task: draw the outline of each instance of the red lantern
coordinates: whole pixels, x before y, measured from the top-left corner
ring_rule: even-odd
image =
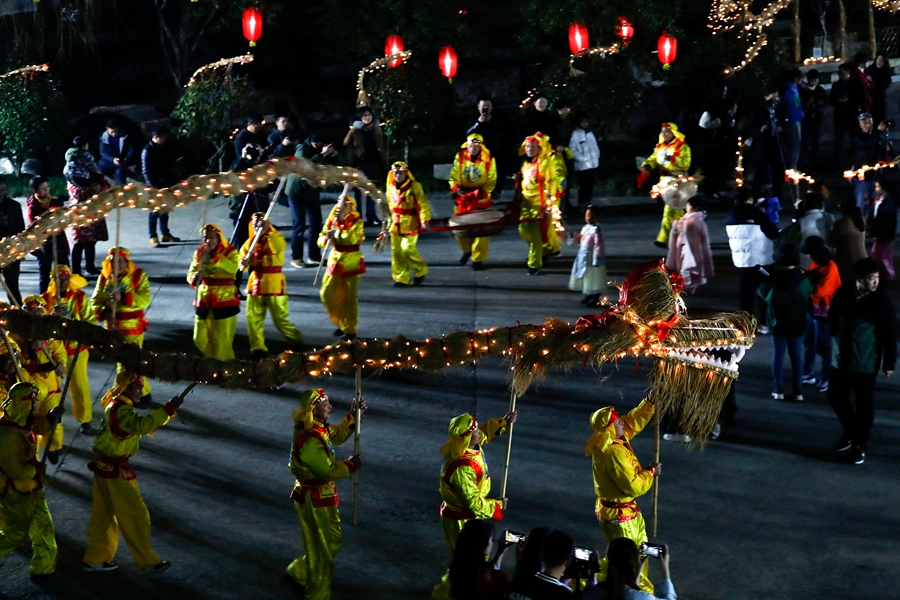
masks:
[[[244,37],[248,40],[251,47],[256,46],[256,41],[260,38],[262,29],[262,15],[260,10],[255,7],[250,7],[245,10],[242,15],[243,31]]]
[[[658,57],[663,66],[664,69],[668,69],[671,63],[675,60],[677,52],[677,39],[673,37],[664,31],[658,40]]]
[[[452,46],[444,46],[439,53],[439,66],[442,73],[452,84],[452,79],[455,75],[457,71],[458,61],[456,53]]]
[[[617,25],[616,30],[617,35],[623,40],[624,45],[628,45],[633,37],[635,32],[633,25],[624,17],[619,17],[619,25]]]
[[[586,50],[589,46],[589,38],[587,28],[583,25],[578,23],[570,24],[569,31],[569,41],[570,49],[572,54],[577,54]]]
[[[404,51],[404,45],[402,37],[399,35],[390,35],[386,37],[385,48],[385,56],[389,56],[401,53]],[[401,59],[396,59],[389,62],[389,66],[393,68],[402,64],[403,60]]]

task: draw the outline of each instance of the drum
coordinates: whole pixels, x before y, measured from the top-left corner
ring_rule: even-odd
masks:
[[[476,238],[477,237],[488,237],[501,233],[505,227],[502,221],[505,217],[505,213],[498,210],[488,209],[489,210],[476,211],[455,215],[449,218],[448,225],[453,228],[460,227],[460,229],[453,229],[453,234],[458,237]]]
[[[685,176],[676,177],[670,176],[663,176],[658,185],[654,186],[654,190],[660,198],[661,197],[665,204],[674,209],[683,210],[686,206],[688,200],[697,194],[697,187],[698,179],[694,177],[689,178]]]

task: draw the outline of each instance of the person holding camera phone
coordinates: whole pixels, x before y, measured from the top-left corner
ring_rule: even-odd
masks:
[[[500,570],[503,556],[506,551],[513,543],[505,536],[498,542],[496,554],[492,560],[488,559],[493,548],[494,525],[489,521],[473,519],[466,522],[459,534],[451,563],[449,569],[450,597],[457,600],[504,600],[509,583],[508,575]]]
[[[639,546],[631,539],[621,538],[613,541],[608,547],[606,559],[608,566],[606,580],[599,585],[600,599],[605,600],[651,600],[658,598],[669,600],[678,600],[671,578],[669,566],[670,554],[666,545],[644,543]],[[654,594],[641,589],[640,584],[648,565],[648,558],[658,559],[663,575],[663,581]]]
[[[648,540],[645,522],[635,498],[648,492],[660,473],[661,463],[651,463],[643,468],[628,441],[644,429],[654,415],[655,407],[652,397],[648,397],[626,415],[620,416],[612,405],[595,411],[589,420],[595,432],[586,443],[585,454],[591,456],[595,491],[597,496],[596,515],[607,542],[620,538],[630,538],[636,545]],[[647,577],[644,568],[640,588],[652,593],[654,587]]]
[[[576,597],[571,588],[561,581],[567,571],[576,559],[574,541],[571,536],[561,530],[553,530],[544,535],[540,543],[540,558],[541,570],[528,579],[514,583],[510,588],[507,600],[564,600]]]

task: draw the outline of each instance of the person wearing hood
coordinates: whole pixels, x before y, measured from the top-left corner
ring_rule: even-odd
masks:
[[[559,186],[556,164],[551,155],[552,151],[547,136],[539,132],[526,137],[519,151],[524,157],[520,170],[516,177],[518,191],[521,198],[520,224],[518,228],[521,236],[529,246],[527,265],[529,276],[538,275],[543,265],[544,222],[548,220],[548,214],[558,197],[557,191]]]
[[[367,407],[363,399],[351,403],[350,411],[337,426],[327,423],[332,411],[332,404],[323,389],[309,389],[300,396],[300,408],[293,413],[294,435],[288,467],[297,480],[290,495],[300,523],[305,554],[290,563],[282,579],[283,584],[298,596],[311,600],[326,600],[330,598],[335,556],[340,549],[343,541],[338,507],[339,499],[335,481],[347,477],[361,467],[360,455],[355,455],[345,460],[336,460],[334,447],[347,441],[354,432],[356,410],[363,412]]]
[[[700,198],[696,196],[687,201],[686,214],[674,223],[669,242],[669,251],[666,263],[668,270],[680,273],[684,279],[684,290],[692,295],[715,274],[712,257],[705,211],[703,211]]]
[[[90,300],[81,288],[87,286],[87,281],[79,275],[73,274],[71,268],[60,264],[51,274],[51,280],[48,289],[42,296],[47,308],[47,313],[64,318],[96,324],[96,316],[92,310]],[[92,400],[87,369],[89,354],[87,346],[81,346],[74,369],[71,373],[70,390],[73,415],[81,425],[81,432],[90,436],[93,431],[90,424],[92,419]],[[74,359],[77,344],[73,342],[64,342],[68,362]],[[59,284],[59,303],[57,303],[57,280]]]
[[[834,218],[824,210],[824,197],[821,193],[815,192],[808,192],[803,201],[803,205],[804,209],[801,215],[797,217],[800,233],[800,246],[804,245],[807,239],[814,236],[819,237],[823,242],[828,239],[834,226]]]
[[[662,125],[658,143],[655,147],[652,154],[642,163],[637,187],[641,187],[653,169],[660,171],[660,177],[686,175],[691,165],[691,149],[685,142],[685,135],[681,133],[675,123],[667,122]],[[666,204],[664,210],[660,230],[657,236],[655,245],[664,248],[668,247],[669,235],[673,222],[685,214],[683,209],[675,209]]]
[[[444,458],[441,474],[439,490],[441,495],[440,518],[442,529],[452,557],[456,546],[456,541],[465,522],[472,519],[502,520],[507,502],[506,498],[493,499],[488,497],[491,490],[491,479],[482,446],[499,437],[517,420],[517,412],[510,412],[502,417],[489,420],[481,425],[471,414],[463,414],[451,419],[448,430],[448,441],[439,449]],[[436,600],[449,599],[449,578],[447,573],[433,589],[432,598]]]
[[[33,551],[28,572],[33,576],[51,575],[55,571],[57,552],[54,527],[43,489],[44,467],[38,460],[37,434],[48,435],[51,421],[60,419],[63,407],[56,407],[46,416],[38,415],[36,410],[37,386],[21,381],[9,388],[0,405],[0,514],[0,558],[17,549],[26,538],[30,539]],[[6,353],[0,360],[0,369],[3,377],[14,377],[14,368]]]
[[[339,328],[334,331],[334,336],[343,336],[346,341],[356,339],[358,324],[358,288],[360,276],[366,272],[365,261],[359,245],[365,240],[363,221],[354,200],[346,196],[341,196],[326,220],[318,239],[318,246],[324,249],[329,244],[332,248],[320,291],[320,298],[331,320]]]
[[[134,405],[140,399],[144,383],[142,376],[123,371],[117,374],[114,386],[106,393],[101,402],[105,409],[100,432],[92,448],[97,458],[88,464],[88,469],[93,473],[92,508],[87,530],[87,541],[82,568],[88,572],[116,570],[118,566],[114,561],[117,552],[120,529],[138,569],[159,572],[168,568],[171,562],[163,560],[152,550],[150,536],[151,529],[149,512],[139,490],[134,470],[129,466],[129,460],[138,452],[140,438],[169,423],[183,402],[183,397],[174,397],[150,413],[142,416],[135,411]]]
[[[607,406],[594,412],[589,419],[594,432],[585,444],[585,455],[591,457],[595,492],[597,497],[595,512],[607,543],[622,537],[633,540],[638,546],[648,540],[645,521],[636,500],[650,490],[661,471],[661,463],[649,463],[646,467],[642,467],[630,443],[631,439],[643,430],[653,417],[656,408],[652,397],[648,396],[640,404],[625,415],[619,415],[614,406]],[[641,573],[640,588],[652,594],[654,588],[648,577],[646,565]]]
[[[92,197],[109,187],[106,179],[100,171],[89,149],[89,142],[80,136],[73,138],[73,147],[67,150],[65,155],[66,163],[63,172],[67,182],[67,190],[70,197],[69,206],[74,206],[79,203],[86,202]],[[97,241],[108,241],[108,229],[105,218],[98,218],[89,225],[72,227],[73,246],[72,251],[72,272],[81,276],[82,257],[84,257],[85,271],[90,275],[99,275],[100,271],[95,265],[95,249]]]
[[[101,272],[91,298],[91,306],[98,321],[105,321],[107,329],[114,329],[123,334],[126,343],[132,343],[142,347],[145,333],[150,327],[144,311],[150,306],[152,298],[148,276],[131,261],[129,249],[121,247],[112,247],[101,265]],[[143,379],[143,392],[138,407],[147,407],[151,401],[151,386],[148,379]],[[117,373],[124,371],[122,364],[117,364]],[[115,306],[115,321],[113,322],[113,306]],[[113,275],[114,268],[119,271],[117,275]]]
[[[250,269],[247,287],[247,329],[252,353],[254,360],[265,358],[268,354],[264,334],[264,326],[267,312],[271,312],[273,322],[277,328],[295,348],[302,345],[303,335],[289,319],[289,307],[282,267],[284,262],[286,242],[284,238],[266,217],[264,213],[258,212],[253,215],[249,231],[249,237],[240,250],[238,259],[240,270]],[[259,229],[263,232],[251,254],[251,246]]]
[[[317,237],[322,225],[322,217],[319,187],[311,186],[306,179],[291,175],[287,179],[285,189],[292,218],[291,265],[296,268],[317,267],[321,259],[321,252],[317,244]],[[294,157],[307,160],[317,165],[337,165],[338,153],[333,144],[325,144],[321,132],[315,131],[295,150]],[[306,239],[307,259],[304,261],[304,238]]]
[[[792,371],[792,393],[789,399],[800,402],[804,399],[801,389],[802,367],[801,348],[807,332],[813,286],[800,267],[800,252],[793,244],[783,244],[779,249],[779,254],[774,270],[760,285],[758,293],[767,304],[766,320],[773,338],[774,348],[771,365],[773,384],[772,397],[777,400],[784,400],[783,383],[783,362],[786,351],[789,357]]]
[[[391,268],[395,287],[405,287],[411,284],[417,286],[422,284],[428,272],[427,265],[416,248],[419,233],[425,230],[431,217],[430,206],[421,186],[414,178],[405,162],[398,161],[393,164],[387,178],[386,195],[391,209],[392,221],[389,232],[391,237]],[[410,281],[410,270],[414,278]]]
[[[235,275],[238,270],[238,252],[224,237],[219,226],[207,223],[200,231],[203,243],[195,252],[187,274],[187,281],[196,292],[194,301],[195,311],[193,338],[195,345],[204,355],[224,361],[235,359],[233,344],[240,304],[235,285]]]
[[[449,178],[451,193],[455,203],[454,214],[462,214],[474,211],[489,209],[493,203],[493,192],[498,181],[496,162],[482,135],[478,133],[469,133],[465,144],[461,146],[462,150],[456,154]],[[464,266],[471,256],[473,270],[482,270],[489,253],[490,237],[469,237],[455,236],[462,253],[459,263]]]

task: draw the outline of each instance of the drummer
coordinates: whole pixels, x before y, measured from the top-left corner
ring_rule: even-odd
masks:
[[[497,166],[479,133],[471,133],[455,157],[449,180],[452,195],[456,203],[454,214],[460,214],[489,209],[492,205],[491,194],[497,183]],[[464,266],[471,256],[473,270],[481,270],[485,268],[483,264],[489,255],[490,237],[467,237],[457,236],[456,239],[462,252],[459,264]]]
[[[658,143],[650,157],[645,160],[641,166],[641,174],[638,179],[639,188],[650,174],[653,169],[658,169],[662,177],[675,177],[679,175],[686,174],[691,164],[691,149],[684,141],[685,135],[679,131],[676,124],[669,122],[662,125]],[[677,209],[666,203],[659,232],[654,244],[662,249],[668,247],[669,235],[673,223],[684,215],[684,209]]]

